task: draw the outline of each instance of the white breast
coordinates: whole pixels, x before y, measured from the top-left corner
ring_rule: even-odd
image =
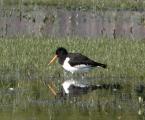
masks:
[[[64,62],[63,67],[64,69],[73,73],[73,72],[77,71],[77,68],[70,66],[69,62],[70,58],[67,57]]]
[[[64,62],[63,67],[64,69],[73,73],[77,71],[82,72],[82,71],[85,72],[89,71],[92,67],[82,64],[81,65],[77,65],[73,67],[69,64],[69,62],[70,58],[68,57],[67,57]]]

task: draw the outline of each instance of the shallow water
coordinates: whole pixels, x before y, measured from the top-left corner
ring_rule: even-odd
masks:
[[[52,79],[58,92],[59,90],[62,79],[58,78],[51,78],[51,77],[46,80],[22,80],[5,82],[1,80],[0,97],[0,115],[2,120],[58,120],[64,119],[71,120],[97,120],[95,119],[102,120],[141,120],[145,119],[145,102],[141,98],[145,99],[145,91],[140,88],[140,84],[145,85],[130,78],[119,78],[115,77],[109,78],[87,78],[79,81],[84,82],[84,80],[86,84],[98,84],[105,83],[105,81],[110,84],[118,82],[122,86],[121,90],[114,91],[110,90],[97,90],[87,94],[75,97],[69,97],[65,99],[56,97],[51,93],[46,84],[52,84]],[[130,82],[128,81],[133,80]]]

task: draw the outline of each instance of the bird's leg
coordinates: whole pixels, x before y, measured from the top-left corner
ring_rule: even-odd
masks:
[[[81,76],[82,80],[86,79],[85,78],[85,73],[82,73]]]
[[[64,78],[65,80],[68,79],[68,75],[67,71],[64,70]]]
[[[64,70],[64,80],[68,80],[73,78],[73,74],[68,72]]]

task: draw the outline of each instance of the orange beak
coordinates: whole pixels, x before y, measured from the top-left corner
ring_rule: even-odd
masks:
[[[56,60],[57,56],[56,54],[49,63],[48,65],[52,64],[55,60]]]

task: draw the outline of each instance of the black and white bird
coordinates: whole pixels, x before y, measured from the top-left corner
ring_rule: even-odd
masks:
[[[82,84],[77,81],[73,80],[66,80],[68,81],[64,81],[61,86],[62,86],[61,93],[60,91],[58,95],[62,97],[67,96],[76,96],[86,94],[95,90],[99,89],[103,89],[107,90],[109,89],[115,91],[122,88],[121,87],[119,84],[100,84],[92,85]]]
[[[57,57],[58,59],[58,61],[66,71],[68,71],[72,73],[77,72],[87,72],[92,69],[98,67],[106,68],[108,66],[105,64],[99,63],[94,61],[83,55],[79,53],[69,53],[65,48],[61,47],[59,47],[56,51],[56,53],[52,60],[50,61],[48,65],[49,65],[55,61]]]

